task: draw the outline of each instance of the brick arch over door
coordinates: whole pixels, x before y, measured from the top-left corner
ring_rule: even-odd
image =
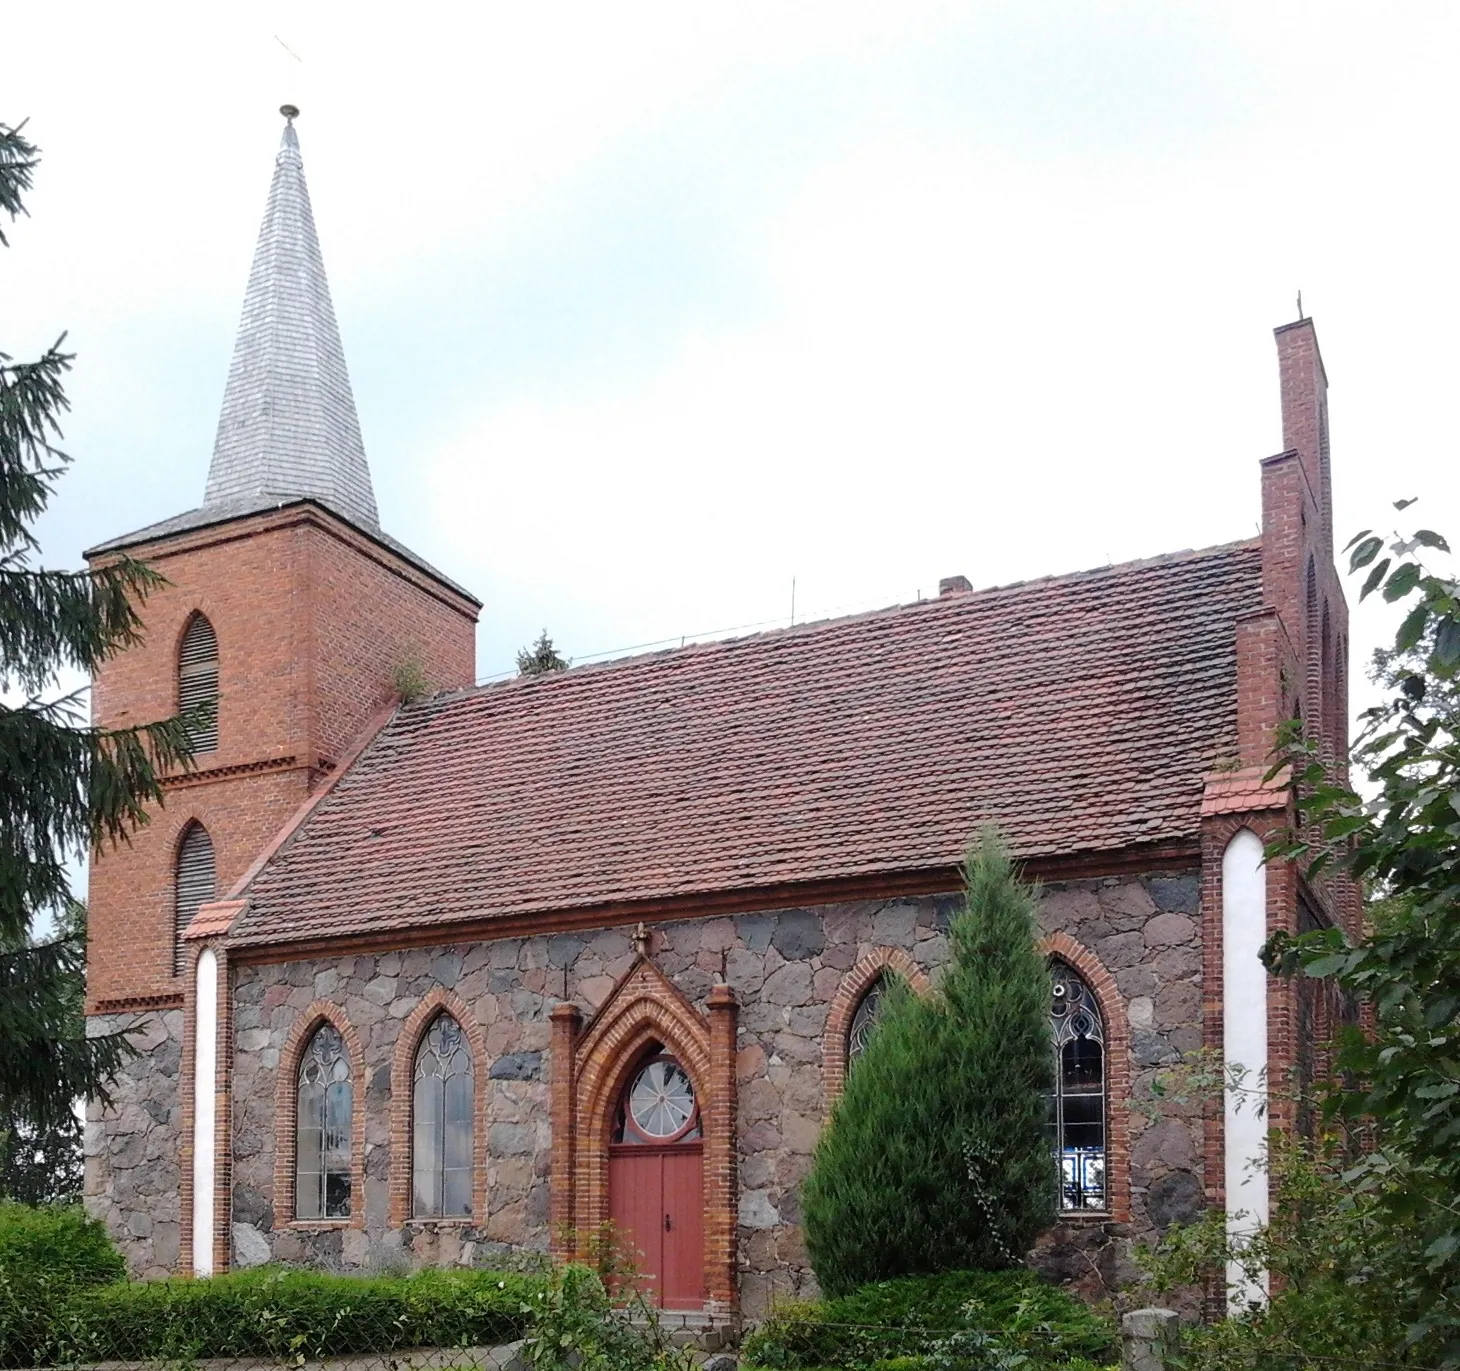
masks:
[[[851,1025],[863,998],[876,980],[889,971],[899,974],[917,994],[924,994],[931,988],[928,976],[906,951],[891,947],[875,947],[844,975],[831,1002],[823,1036],[822,1078],[825,1103],[828,1110],[839,1096],[845,1084],[848,1062],[848,1047]]]
[[[430,991],[403,1024],[392,1060],[389,1144],[390,1150],[390,1224],[398,1228],[409,1222],[437,1225],[466,1223],[485,1228],[487,1221],[487,1133],[486,1107],[489,1058],[481,1028],[468,1006],[451,991],[439,987]],[[442,1012],[450,1015],[459,1025],[467,1041],[473,1068],[472,1124],[473,1128],[471,1211],[469,1218],[416,1218],[411,1214],[414,1071],[417,1052],[428,1028]]]
[[[1130,1086],[1131,1066],[1128,1009],[1114,979],[1096,955],[1062,930],[1043,938],[1039,951],[1048,958],[1059,958],[1075,970],[1088,985],[1100,1008],[1106,1042],[1105,1066],[1106,1130],[1106,1170],[1110,1208],[1108,1215],[1091,1215],[1096,1220],[1107,1217],[1121,1223],[1130,1221]],[[1061,1221],[1080,1221],[1080,1215],[1065,1214]]]
[[[568,1242],[554,1234],[560,1251],[572,1245],[580,1251],[610,1215],[609,1149],[616,1104],[649,1045],[658,1043],[680,1062],[692,1081],[700,1111],[703,1142],[705,1289],[711,1306],[735,1305],[735,998],[727,986],[716,986],[709,996],[709,1015],[703,1014],[648,959],[641,959],[615,988],[580,1035],[576,1029],[576,1011],[562,1005],[553,1018],[567,1030],[554,1040],[554,1129],[554,1163],[555,1209],[572,1230]]]
[[[355,1228],[364,1227],[364,1144],[366,1121],[366,1082],[363,1048],[358,1034],[340,1007],[323,999],[313,1002],[293,1025],[281,1051],[275,1097],[274,1230],[293,1225],[309,1227],[346,1225]],[[327,1022],[338,1031],[345,1045],[352,1089],[351,1134],[351,1204],[349,1220],[301,1220],[296,1218],[296,1177],[298,1077],[303,1057],[317,1030]]]

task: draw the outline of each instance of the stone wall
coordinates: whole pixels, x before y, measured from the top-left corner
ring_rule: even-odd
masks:
[[[627,928],[235,968],[233,1259],[244,1266],[272,1259],[354,1270],[492,1261],[513,1248],[547,1249],[551,1063],[548,1014],[558,1000],[572,999],[590,1016],[635,959]],[[874,949],[900,949],[936,981],[949,953],[946,932],[956,896],[824,906],[666,924],[654,930],[653,958],[662,971],[701,1009],[720,968],[740,1000],[738,1052],[739,1256],[744,1311],[753,1316],[774,1299],[815,1293],[801,1234],[798,1196],[824,1115],[823,1040],[829,1007],[849,972]],[[1061,1225],[1042,1242],[1037,1259],[1051,1273],[1095,1293],[1127,1276],[1125,1240],[1194,1216],[1203,1205],[1199,1116],[1168,1104],[1154,1123],[1146,1110],[1153,1074],[1201,1045],[1201,963],[1197,921],[1198,881],[1194,874],[1075,882],[1047,886],[1039,918],[1045,934],[1068,936],[1109,973],[1107,1015],[1119,1015],[1129,1047],[1125,1098],[1111,1098],[1112,1142],[1123,1130],[1126,1158],[1113,1150],[1109,1165],[1129,1167],[1129,1225],[1082,1219]],[[404,1023],[427,995],[444,987],[475,1021],[483,1048],[477,1081],[486,1122],[486,1213],[470,1224],[390,1223],[390,1072]],[[92,1032],[136,1024],[145,1053],[124,1070],[112,1108],[89,1115],[87,1184],[92,1210],[106,1218],[139,1273],[159,1274],[177,1260],[177,1082],[181,1012],[167,1014],[92,1018]],[[363,1196],[350,1223],[295,1223],[274,1208],[276,1146],[276,1091],[290,1032],[319,1000],[334,1006],[357,1038],[364,1066]]]
[[[133,1275],[152,1277],[173,1274],[179,1256],[179,1154],[182,1120],[178,1089],[182,1051],[183,1013],[179,1010],[92,1016],[87,1021],[88,1037],[129,1030],[138,1055],[124,1063],[112,1085],[112,1102],[105,1107],[89,1101],[84,1136],[86,1209],[105,1222],[124,1253]]]

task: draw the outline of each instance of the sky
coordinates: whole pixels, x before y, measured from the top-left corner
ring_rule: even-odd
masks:
[[[0,265],[0,350],[27,357],[65,330],[76,358],[64,444],[75,461],[40,529],[47,562],[74,566],[85,547],[199,504],[285,99],[297,104],[304,163],[385,528],[483,599],[477,670],[498,675],[543,627],[577,661],[790,617],[813,617],[928,597],[952,573],[989,585],[1251,536],[1259,518],[1258,459],[1281,448],[1273,326],[1311,313],[1329,372],[1337,534],[1395,521],[1389,501],[1419,494],[1422,523],[1460,533],[1460,474],[1450,410],[1459,355],[1454,178],[1460,7],[1445,3],[924,3],[504,4],[151,4],[30,5],[7,15],[0,57],[0,121],[25,119],[46,160]],[[1392,610],[1367,603],[1354,615],[1354,661],[1393,629]]]

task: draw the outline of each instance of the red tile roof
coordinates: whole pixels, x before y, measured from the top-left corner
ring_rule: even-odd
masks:
[[[251,884],[233,942],[260,944],[950,866],[983,821],[998,822],[1021,857],[1095,852],[1196,837],[1206,774],[1235,748],[1235,617],[1260,605],[1259,547],[1248,542],[968,594],[489,686],[404,707]]]

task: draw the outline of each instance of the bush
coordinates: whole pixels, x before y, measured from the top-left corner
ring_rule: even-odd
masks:
[[[989,1361],[999,1352],[1022,1353],[1038,1365],[1069,1365],[1073,1370],[1081,1360],[1110,1361],[1116,1357],[1115,1327],[1077,1299],[1024,1269],[999,1272],[963,1271],[874,1283],[841,1298],[780,1308],[747,1339],[743,1351],[751,1365],[793,1371],[819,1367],[864,1367],[901,1358],[913,1358],[911,1365],[924,1366],[923,1359],[956,1352],[959,1341],[966,1346],[965,1362],[978,1350]]]
[[[34,1364],[61,1306],[78,1290],[119,1280],[124,1274],[124,1263],[101,1223],[88,1218],[77,1206],[34,1207],[0,1201],[0,1368]]]
[[[86,1362],[223,1357],[263,1357],[294,1360],[423,1346],[475,1346],[499,1344],[523,1337],[532,1322],[532,1309],[546,1280],[514,1273],[424,1271],[410,1276],[353,1277],[267,1267],[208,1278],[130,1282],[77,1292],[60,1314],[49,1351],[53,1360]]]
[[[549,1287],[537,1294],[534,1328],[523,1349],[523,1359],[536,1371],[694,1371],[698,1363],[689,1352],[673,1347],[661,1328],[657,1312],[637,1297],[625,1307],[615,1307],[598,1273],[585,1265],[569,1264],[556,1271]]]
[[[1010,857],[991,830],[965,860],[966,904],[950,929],[951,960],[939,991],[919,997],[894,980],[878,1027],[855,1065],[818,1145],[813,1168],[802,1191],[808,1253],[823,1291],[838,1296],[873,1281],[941,1271],[1012,1268],[1054,1216],[1055,1174],[1046,1122],[1051,1078],[1048,971],[1035,943],[1034,893],[1016,880]]]

